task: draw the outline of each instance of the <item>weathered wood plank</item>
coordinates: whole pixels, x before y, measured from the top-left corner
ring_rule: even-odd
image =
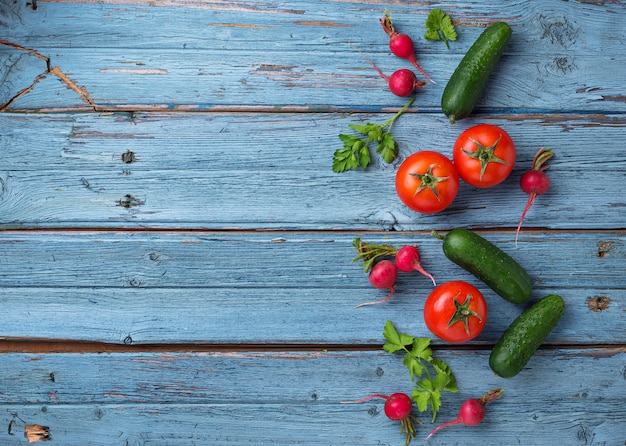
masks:
[[[333,151],[341,146],[338,134],[350,132],[349,122],[383,122],[390,115],[284,114],[181,114],[108,114],[0,115],[0,148],[4,156],[0,168],[0,225],[4,227],[110,227],[239,228],[420,230],[469,224],[485,227],[515,228],[527,197],[518,187],[519,176],[530,167],[532,157],[540,146],[550,146],[556,153],[549,172],[553,188],[538,200],[525,220],[525,228],[596,229],[623,229],[626,183],[604,179],[609,164],[612,178],[622,177],[626,167],[626,157],[615,142],[622,138],[626,124],[620,115],[563,115],[486,117],[448,126],[444,116],[407,113],[393,125],[401,151],[399,159],[392,165],[382,165],[378,160],[365,172],[332,173],[331,167]],[[394,175],[401,160],[416,150],[433,149],[451,156],[453,143],[461,131],[481,121],[503,126],[517,143],[518,162],[510,178],[496,189],[476,190],[463,184],[456,202],[444,213],[426,216],[409,211],[395,196]]]
[[[246,109],[315,111],[320,110],[376,111],[391,106],[402,106],[403,100],[390,93],[385,82],[358,53],[338,53],[318,51],[315,59],[307,52],[299,56],[266,50],[262,52],[237,56],[238,65],[225,67],[222,61],[233,56],[218,52],[196,51],[180,60],[181,52],[176,50],[158,50],[154,55],[148,50],[127,50],[124,55],[104,50],[54,49],[54,62],[71,75],[74,82],[82,86],[99,110],[230,110]],[[626,80],[626,61],[604,53],[604,59],[594,56],[561,57],[509,55],[502,58],[488,90],[477,105],[475,114],[490,112],[506,114],[513,110],[527,113],[614,112],[626,110],[620,88]],[[28,94],[15,101],[8,110],[23,111],[28,110],[55,111],[66,108],[91,110],[92,106],[56,78],[49,76],[46,82],[41,82]],[[422,55],[421,61],[438,83],[424,87],[418,94],[419,108],[428,111],[439,110],[443,90],[460,57],[438,55]],[[388,54],[372,55],[375,62],[386,67],[389,74],[407,65],[399,61],[387,62]],[[148,60],[140,67],[127,68],[134,60]],[[21,88],[31,84],[23,82],[23,73],[18,81],[10,81]],[[13,88],[5,93],[5,102],[18,91]],[[508,72],[516,72],[516,77],[508,77]]]
[[[277,3],[267,0],[251,2],[210,2],[199,0],[176,2],[169,0],[108,0],[95,3],[91,0],[41,0],[36,11],[23,2],[3,3],[0,27],[13,27],[11,36],[24,41],[29,47],[39,43],[46,47],[54,47],[56,41],[61,47],[119,48],[149,48],[198,49],[210,47],[247,50],[251,45],[271,44],[282,49],[295,42],[299,48],[307,49],[354,40],[355,34],[378,37],[385,44],[378,20],[387,9],[400,30],[412,34],[421,51],[462,53],[468,48],[484,26],[496,20],[506,20],[523,25],[534,32],[519,37],[525,44],[522,48],[542,42],[546,52],[554,53],[557,48],[569,48],[582,53],[593,54],[604,48],[610,52],[621,47],[617,40],[626,33],[618,18],[625,7],[623,2],[577,2],[569,4],[554,0],[547,0],[540,5],[522,1],[468,2],[439,1],[437,6],[449,12],[461,34],[448,51],[441,42],[429,43],[422,38],[426,16],[434,6],[423,2],[411,1],[383,4],[379,1],[322,0],[314,2],[299,0]],[[146,38],[145,30],[150,30],[150,39]]]
[[[5,428],[0,431],[2,444],[17,445],[27,443],[21,436],[24,421],[49,426],[52,441],[66,445],[142,445],[154,443],[174,445],[191,443],[240,445],[252,443],[329,445],[380,444],[403,444],[397,425],[384,418],[381,402],[375,400],[362,405],[340,405],[340,401],[355,399],[376,392],[411,392],[412,384],[399,356],[392,356],[382,352],[317,352],[114,354],[72,354],[54,355],[8,354],[0,357],[4,372],[0,377],[3,395],[0,405],[0,423],[11,428],[12,436]],[[490,405],[485,423],[473,428],[451,428],[438,434],[429,443],[434,445],[462,443],[472,445],[528,444],[540,446],[558,444],[599,444],[618,446],[626,441],[624,367],[626,352],[622,349],[540,350],[517,377],[505,381],[493,375],[487,365],[488,352],[436,351],[435,355],[447,362],[455,373],[460,390],[458,394],[445,394],[437,423],[455,418],[459,406],[466,398],[480,396],[490,388],[505,387],[503,397]],[[425,425],[419,428],[415,443],[419,444],[432,426],[428,412],[421,417]]]
[[[353,309],[359,303],[382,299],[388,292],[371,288],[360,264],[351,262],[356,255],[352,242],[356,234],[224,233],[37,233],[4,233],[0,233],[0,282],[4,318],[2,336],[13,338],[49,338],[141,344],[150,343],[229,343],[358,344],[379,343],[385,320],[391,319],[406,331],[422,336],[429,336],[421,318],[423,300],[433,288],[430,281],[417,273],[399,276],[395,297],[385,305]],[[484,234],[487,238],[516,258],[528,271],[535,285],[533,300],[554,292],[562,295],[569,305],[566,314],[547,342],[554,344],[623,344],[626,315],[620,303],[624,297],[623,276],[626,264],[623,233],[524,233],[516,250],[511,232]],[[424,267],[441,282],[458,279],[470,281],[482,289],[490,305],[489,323],[475,344],[492,344],[524,307],[508,303],[442,255],[441,242],[426,233],[389,235],[365,234],[366,240],[398,246],[419,243]],[[594,303],[600,297],[609,307],[601,312]]]
[[[3,7],[0,17],[8,41],[34,50],[46,57],[103,109],[207,109],[229,107],[296,107],[309,110],[330,109],[377,110],[400,102],[386,90],[384,82],[348,42],[356,44],[389,73],[407,64],[389,55],[386,37],[377,20],[388,7],[400,29],[409,30],[417,40],[420,62],[439,84],[429,86],[419,95],[421,106],[428,110],[439,109],[441,92],[457,63],[487,23],[507,19],[514,28],[514,36],[479,108],[490,110],[558,111],[626,111],[622,86],[626,80],[625,60],[618,57],[625,34],[620,18],[626,11],[623,2],[595,5],[551,1],[529,6],[526,2],[504,2],[476,5],[441,4],[454,16],[461,36],[448,51],[441,42],[427,42],[422,39],[424,19],[431,6],[423,4],[391,5],[363,2],[291,2],[278,6],[268,1],[225,7],[222,3],[186,2],[182,5],[167,2],[152,8],[133,1],[120,4],[45,2],[34,12],[23,3]],[[88,102],[56,77],[49,75],[28,94],[15,101],[10,110],[30,110],[74,108],[90,109]],[[46,71],[45,63],[34,55],[0,44],[0,53],[5,59],[4,82],[0,103],[4,103]]]
[[[350,244],[355,236],[393,244],[420,243],[424,266],[440,280],[465,279],[481,287],[490,303],[489,322],[480,337],[460,350],[435,340],[436,352],[454,369],[462,393],[447,396],[439,421],[453,419],[462,400],[504,385],[505,396],[490,407],[487,422],[476,428],[454,428],[437,435],[430,444],[599,444],[617,446],[626,444],[624,274],[626,262],[623,216],[626,160],[618,144],[624,133],[626,65],[623,54],[625,2],[443,2],[436,4],[452,14],[460,36],[448,51],[441,42],[427,43],[420,38],[431,3],[362,1],[217,2],[156,0],[41,0],[0,2],[0,109],[19,113],[0,113],[0,230],[0,255],[1,339],[6,346],[35,342],[66,342],[68,354],[0,354],[0,444],[25,445],[24,422],[50,426],[52,445],[247,444],[375,445],[403,443],[397,425],[385,419],[380,402],[345,406],[338,402],[377,392],[410,391],[412,384],[400,358],[381,351],[383,322],[392,319],[400,331],[430,337],[421,319],[421,304],[432,283],[417,274],[400,276],[395,297],[383,306],[354,309],[355,304],[382,298],[387,292],[371,288]],[[384,121],[406,100],[389,95],[382,80],[348,42],[354,43],[388,72],[408,64],[390,56],[378,19],[389,8],[397,26],[416,37],[419,61],[438,82],[419,92],[415,107],[393,127],[404,157],[424,147],[448,153],[459,132],[480,121],[506,127],[518,145],[518,166],[508,182],[495,190],[478,191],[464,185],[455,207],[437,216],[418,216],[400,205],[393,189],[395,167],[376,163],[369,171],[337,175],[330,171],[332,154],[349,122]],[[556,291],[568,302],[566,314],[521,374],[508,381],[493,376],[486,362],[490,347],[523,308],[506,302],[447,260],[429,230],[455,226],[498,229],[484,234],[519,260],[534,280],[533,300]],[[439,110],[439,97],[452,70],[487,23],[502,19],[510,22],[515,33],[474,116],[452,128]],[[546,145],[558,152],[550,171],[553,187],[530,211],[517,249],[512,235],[526,198],[516,184],[538,147]],[[95,354],[96,344],[81,349],[81,340],[121,344],[116,354]],[[432,427],[427,415],[416,442]],[[290,351],[300,345],[320,351]]]

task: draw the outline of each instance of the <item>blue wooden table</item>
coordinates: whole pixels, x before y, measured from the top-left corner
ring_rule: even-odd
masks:
[[[455,374],[460,392],[444,394],[436,423],[425,412],[412,444],[421,444],[434,425],[455,417],[462,401],[498,387],[505,389],[480,426],[443,429],[428,445],[626,445],[626,117],[626,1],[458,2],[301,1],[3,0],[0,4],[0,388],[0,444],[14,446],[45,439],[52,445],[402,445],[399,425],[384,417],[381,400],[347,406],[339,403],[375,393],[410,392],[414,385],[400,357],[382,351],[384,321],[415,337],[433,337],[423,323],[422,307],[433,285],[419,274],[401,274],[394,299],[383,305],[354,309],[355,304],[383,298],[387,292],[373,289],[355,258],[354,238],[395,245],[419,244],[424,267],[440,281],[463,279],[481,288],[489,304],[489,321],[479,338],[459,346],[432,339],[435,355],[446,361]],[[445,231],[455,227],[472,228],[517,259],[534,281],[531,302],[553,292],[562,295],[568,305],[562,319],[521,373],[511,380],[496,377],[487,364],[492,345],[526,305],[511,305],[445,257],[431,230]],[[496,124],[511,134],[519,155],[511,177],[498,187],[478,190],[462,183],[456,202],[442,213],[421,216],[405,207],[395,195],[394,180],[400,161],[417,150],[432,149],[449,156],[459,132],[478,123]],[[397,28],[415,38],[419,62],[436,82],[417,92],[415,103],[393,124],[401,155],[392,165],[375,160],[366,171],[331,172],[332,157],[350,123],[384,122],[407,102],[393,95],[355,46],[388,73],[411,65],[391,55],[379,20],[388,9]],[[498,20],[509,22],[514,34],[472,116],[451,126],[439,107],[442,91],[458,62],[485,27]],[[549,172],[553,187],[528,212],[517,247],[514,232],[526,199],[518,180],[542,145],[556,151]],[[422,39],[427,13],[436,6],[450,14],[459,36],[450,46]]]

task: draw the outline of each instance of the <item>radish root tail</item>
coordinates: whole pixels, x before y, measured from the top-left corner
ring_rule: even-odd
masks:
[[[444,428],[455,425],[462,424],[462,422],[460,419],[456,419],[442,424],[436,427],[425,439],[425,441],[428,441],[435,433]]]
[[[518,245],[518,239],[521,228],[526,215],[526,214],[531,207],[537,195],[536,193],[531,193],[528,200],[526,205],[523,211],[517,228],[516,233],[515,242],[517,248]]]
[[[362,303],[353,307],[356,309],[363,306],[370,305],[380,304],[389,301],[393,296],[395,291],[395,287],[392,287],[390,292],[387,297],[381,300],[377,301]]]
[[[434,286],[436,286],[436,282],[434,276],[429,273],[420,265],[416,265],[416,270],[423,275],[431,279],[432,282]]]

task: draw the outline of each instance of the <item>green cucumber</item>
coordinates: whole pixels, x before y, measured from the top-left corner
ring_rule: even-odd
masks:
[[[557,324],[565,310],[565,303],[561,296],[555,294],[551,294],[536,302],[519,315],[503,333],[490,354],[489,365],[493,372],[503,378],[510,378],[515,376],[523,369],[537,349]]]
[[[530,297],[532,290],[532,282],[526,271],[511,257],[495,245],[472,231],[462,228],[456,228],[447,233],[445,238],[435,233],[435,235],[443,240],[443,251],[447,258],[471,273],[487,285],[499,295],[508,301],[517,304],[524,303]]]
[[[510,26],[504,22],[496,22],[487,28],[478,38],[465,55],[450,78],[443,92],[441,103],[443,112],[450,120],[451,124],[468,116],[482,95],[489,77],[501,56],[512,34]]]

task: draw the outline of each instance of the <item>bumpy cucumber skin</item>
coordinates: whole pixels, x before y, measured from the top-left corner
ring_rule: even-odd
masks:
[[[446,235],[443,242],[443,250],[446,257],[471,273],[482,281],[499,295],[508,301],[517,304],[524,303],[530,297],[532,290],[532,281],[527,273],[514,259],[490,242],[472,231],[462,228],[455,228]]]
[[[489,366],[496,375],[505,378],[510,378],[515,376],[523,369],[537,349],[557,324],[565,310],[565,303],[561,296],[555,294],[551,294],[536,302],[519,315],[503,333],[492,350],[489,360]]]
[[[482,95],[490,75],[503,53],[512,33],[510,26],[504,22],[497,22],[486,28],[470,48],[453,73],[444,90],[442,97],[441,106],[445,115],[450,118],[451,125],[469,115]]]

